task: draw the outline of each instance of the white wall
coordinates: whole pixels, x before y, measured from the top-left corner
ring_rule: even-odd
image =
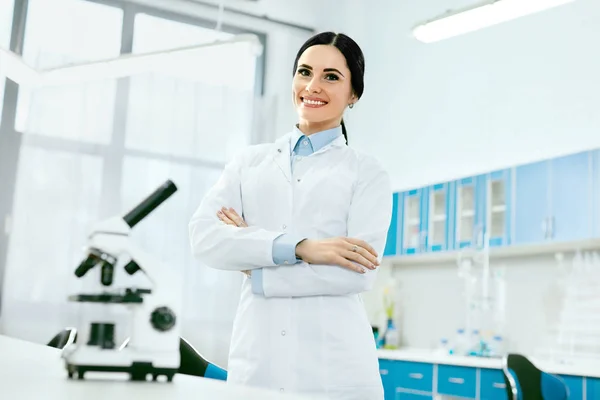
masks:
[[[402,347],[423,348],[435,348],[442,337],[452,339],[457,329],[464,328],[465,310],[463,296],[464,284],[457,274],[456,263],[393,267],[389,265],[382,265],[375,290],[365,295],[365,300],[372,324],[385,328],[385,318],[381,305],[382,287],[394,280],[396,289],[395,296],[397,303],[396,320],[401,333],[401,343]],[[541,351],[550,329],[560,316],[563,304],[563,289],[560,284],[564,276],[553,256],[536,257],[508,260],[501,262],[491,262],[491,268],[503,268],[505,272],[506,288],[505,329],[504,336],[508,350],[528,354],[532,354]],[[572,255],[567,255],[566,260],[571,260]]]
[[[401,190],[512,165],[600,146],[600,114],[597,110],[600,99],[600,53],[597,49],[600,35],[600,1],[585,0],[459,37],[432,44],[422,44],[411,37],[410,29],[419,22],[432,18],[453,7],[460,7],[475,1],[449,0],[381,0],[376,6],[358,11],[363,24],[371,29],[362,44],[367,55],[367,76],[365,96],[349,117],[354,144],[377,154],[391,172],[395,189]],[[357,30],[356,24],[347,24],[347,31]]]

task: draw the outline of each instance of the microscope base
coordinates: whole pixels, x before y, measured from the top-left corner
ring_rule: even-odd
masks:
[[[171,383],[174,376],[179,370],[176,368],[160,368],[154,367],[152,363],[144,362],[134,362],[129,366],[112,366],[90,365],[82,365],[66,364],[69,379],[75,379],[83,380],[87,372],[116,373],[128,373],[131,381],[148,381],[150,376],[152,381],[158,381],[159,376],[165,376],[167,381]]]

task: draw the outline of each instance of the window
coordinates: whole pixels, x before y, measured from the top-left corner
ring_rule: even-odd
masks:
[[[29,0],[27,26],[24,42],[23,58],[29,64],[38,69],[57,67],[75,63],[94,61],[119,56],[121,44],[122,9],[80,0],[61,0],[49,2],[45,0]],[[79,84],[34,89],[21,86],[19,94],[15,129],[21,132],[68,139],[91,143],[109,143],[111,138],[115,104],[116,80],[112,79]]]
[[[5,0],[0,3],[0,48],[8,49],[10,45],[10,40],[12,25],[13,12],[14,4],[14,0]],[[5,82],[5,77],[0,76],[0,116],[2,115],[2,111],[4,98]]]
[[[231,154],[250,143],[255,92],[256,57],[246,42],[226,45],[212,46],[198,50],[190,57],[179,59],[180,68],[133,76],[131,81],[125,144],[127,148],[224,163]],[[179,22],[167,20],[139,13],[135,21],[133,53],[148,52],[194,45],[211,42],[217,39],[228,39],[233,35]]]
[[[115,214],[123,215],[169,178],[175,182],[179,190],[131,231],[135,243],[174,271],[182,271],[185,275],[183,318],[190,340],[198,339],[198,324],[211,322],[212,348],[226,347],[235,310],[242,274],[209,269],[193,261],[189,246],[188,225],[191,216],[209,189],[216,182],[230,154],[250,143],[255,95],[256,54],[249,43],[235,43],[201,48],[177,60],[176,66],[116,80],[107,79],[66,86],[37,88],[19,87],[15,128],[22,133],[12,213],[12,222],[3,290],[2,333],[37,341],[46,341],[64,326],[78,322],[78,305],[67,304],[67,296],[73,292],[98,290],[92,276],[74,280],[73,271],[81,260],[89,228],[99,220]],[[134,53],[161,51],[231,38],[232,34],[144,13],[150,9],[130,3],[124,9],[104,4],[99,0],[29,0],[27,23],[24,40],[24,59],[35,68],[50,68],[117,57],[130,42]],[[117,284],[145,284],[145,276],[124,277],[115,276]],[[46,317],[45,323],[33,321],[38,316]]]

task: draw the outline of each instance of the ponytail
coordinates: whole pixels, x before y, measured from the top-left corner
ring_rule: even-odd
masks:
[[[346,143],[347,144],[348,144],[347,133],[345,125],[343,118],[342,119],[341,121],[342,133],[345,139]]]

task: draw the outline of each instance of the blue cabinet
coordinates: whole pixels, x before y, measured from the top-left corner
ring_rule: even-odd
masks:
[[[438,252],[447,250],[450,238],[451,226],[450,210],[452,201],[449,182],[430,186],[427,193],[428,200],[427,211],[427,235],[426,239],[427,249],[430,252]]]
[[[584,152],[517,167],[515,175],[515,243],[520,244],[539,243],[547,241],[569,241],[585,239],[593,236],[591,217],[593,213],[593,191],[594,181],[592,152]]]
[[[586,399],[584,400],[596,400],[600,399],[600,378],[586,378]],[[575,397],[571,397],[569,398],[573,398]]]
[[[515,202],[514,206],[515,222],[515,229],[514,244],[526,244],[542,242],[548,238],[547,221],[550,212],[548,198],[549,198],[550,176],[549,160],[516,167],[515,172]]]
[[[419,399],[424,400],[433,396],[433,391],[434,365],[427,363],[400,361],[380,359],[379,365],[385,396],[385,400],[393,400],[401,398],[413,398],[410,396],[420,396]]]
[[[584,152],[554,159],[550,161],[551,174],[550,207],[551,212],[549,216],[550,232],[550,239],[557,241],[568,241],[586,239],[592,237],[592,225],[591,221],[592,209],[592,187],[593,183],[592,164],[592,152]]]
[[[482,181],[481,177],[469,177],[454,182],[455,188],[453,195],[453,201],[452,208],[454,232],[453,239],[455,249],[474,247],[482,230],[483,215],[482,202]]]
[[[385,391],[385,400],[410,399],[422,400],[442,397],[485,400],[508,400],[503,371],[499,369],[463,366],[383,359],[379,359],[380,373]],[[564,375],[560,377],[568,387],[570,400],[600,400],[600,378],[592,378],[579,376]]]
[[[491,247],[577,241],[593,238],[600,238],[600,150],[583,152],[438,184],[394,194],[394,205],[384,256],[421,254],[482,247],[486,237]]]
[[[593,237],[600,237],[600,150],[596,150],[591,152],[592,174],[592,214],[591,219],[593,227],[592,232]]]
[[[398,222],[399,193],[393,193],[392,205],[393,203],[392,214],[390,224],[388,231],[386,243],[383,256],[392,256],[397,254],[397,250],[398,240],[402,230],[399,229]]]
[[[415,254],[424,252],[426,249],[427,225],[427,219],[428,205],[427,196],[428,188],[418,188],[402,193],[400,201],[402,213],[401,219],[402,235],[402,250],[401,254]]]
[[[568,376],[562,375],[560,377],[566,385],[568,389],[569,393],[569,399],[583,399],[583,389],[584,381],[582,377],[572,376]]]
[[[480,400],[509,400],[506,391],[506,386],[502,370],[485,368],[480,370]]]
[[[484,175],[482,184],[480,213],[484,215],[483,224],[483,229],[488,238],[490,247],[505,246],[511,244],[512,228],[512,199],[513,189],[512,185],[513,177],[513,169],[505,169]]]
[[[476,368],[446,365],[438,365],[438,380],[437,393],[440,394],[449,396],[467,398],[477,398],[477,372]]]

